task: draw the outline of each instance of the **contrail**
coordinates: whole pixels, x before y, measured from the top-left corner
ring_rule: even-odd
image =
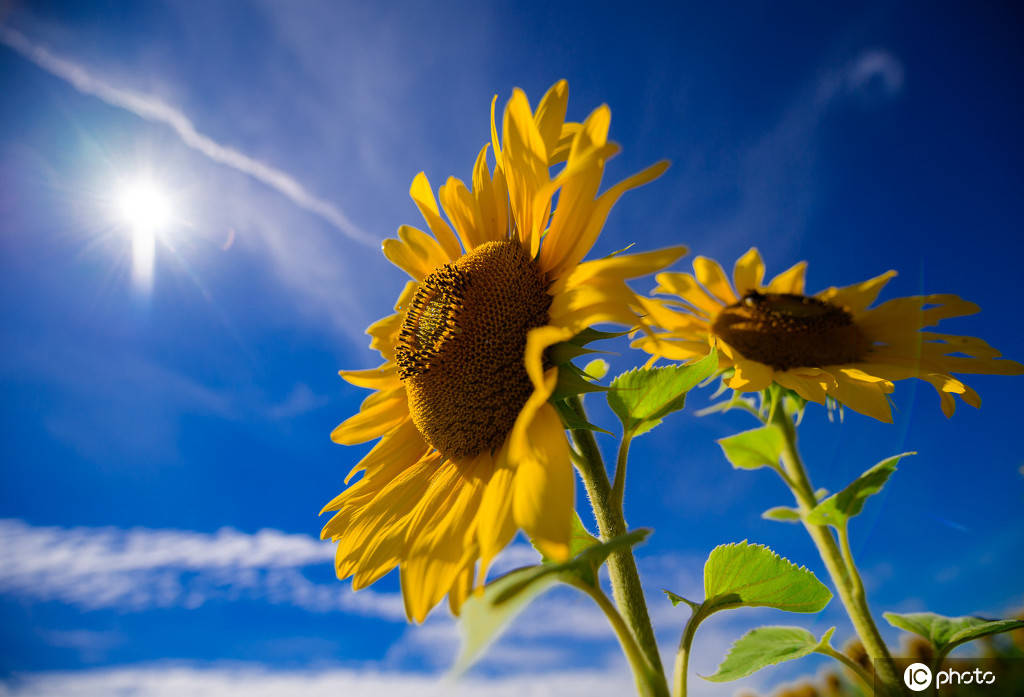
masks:
[[[180,111],[152,97],[114,87],[91,75],[79,65],[54,55],[44,48],[35,44],[20,33],[7,27],[0,26],[0,41],[47,72],[66,81],[81,93],[96,97],[110,105],[124,109],[146,120],[166,125],[173,129],[187,146],[203,154],[214,161],[228,166],[253,177],[281,193],[302,208],[322,218],[347,236],[364,244],[376,245],[377,241],[356,225],[337,207],[311,194],[289,174],[216,142],[198,132],[190,120]]]

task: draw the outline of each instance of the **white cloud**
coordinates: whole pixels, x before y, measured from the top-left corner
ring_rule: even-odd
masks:
[[[191,120],[180,111],[151,96],[115,87],[89,73],[85,68],[71,61],[55,55],[9,27],[0,26],[0,41],[44,70],[67,82],[80,92],[97,98],[112,106],[124,109],[146,120],[168,126],[177,134],[184,144],[214,161],[249,175],[274,189],[305,210],[315,214],[352,239],[368,245],[375,245],[375,240],[351,221],[338,207],[313,195],[291,175],[231,148],[220,144],[197,131]]]
[[[306,697],[379,697],[384,694],[390,697],[442,695],[454,697],[485,694],[490,697],[617,696],[631,693],[635,690],[627,673],[612,673],[596,670],[565,671],[501,678],[472,678],[453,683],[443,682],[435,676],[411,673],[364,672],[341,669],[314,671],[274,671],[248,666],[201,668],[178,666],[145,666],[82,671],[23,674],[5,684],[0,683],[0,697],[107,697],[114,694],[123,697],[215,697],[280,697],[284,695],[302,695]]]
[[[39,601],[57,601],[88,609],[112,608],[137,611],[155,607],[197,607],[213,599],[259,598],[275,604],[288,604],[315,612],[341,611],[396,621],[405,621],[401,597],[396,593],[382,593],[367,589],[356,594],[340,583],[318,584],[309,580],[300,569],[331,561],[335,547],[308,536],[264,529],[252,535],[225,527],[215,533],[147,529],[34,527],[18,520],[0,520],[0,592]]]

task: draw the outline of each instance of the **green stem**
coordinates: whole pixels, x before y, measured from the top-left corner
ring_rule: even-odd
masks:
[[[704,611],[704,604],[692,607],[693,611],[684,629],[676,655],[674,664],[672,697],[686,697],[687,693],[688,663],[692,642],[697,628],[707,615]]]
[[[618,451],[616,466],[610,497],[610,506],[615,510],[623,510],[625,481],[627,466],[628,454],[632,438],[632,433],[625,432]]]
[[[614,600],[629,626],[650,669],[651,679],[656,681],[655,694],[668,696],[668,688],[634,557],[631,548],[618,548],[609,556],[608,565]],[[596,518],[602,540],[607,541],[624,534],[627,530],[620,498],[619,505],[615,505],[610,484],[604,462],[592,432],[586,429],[573,429],[572,435],[581,456],[578,466]],[[580,418],[586,419],[586,414],[579,397],[571,397],[567,401]],[[626,468],[620,467],[623,479]]]
[[[868,690],[867,694],[871,694],[873,690],[872,680],[870,675],[859,665],[849,657],[829,646],[822,646],[815,652],[832,657],[843,664],[866,686]]]
[[[638,693],[644,697],[656,697],[665,694],[657,690],[657,678],[651,675],[651,668],[639,647],[632,632],[614,605],[599,587],[594,587],[584,584],[575,586],[592,598],[606,615],[617,636],[633,672],[637,687]]]
[[[870,613],[860,579],[849,555],[844,558],[831,531],[827,526],[810,524],[805,521],[804,526],[816,546],[851,621],[868,655],[871,659],[880,680],[891,694],[900,694],[895,666],[891,656]],[[787,476],[786,481],[792,491],[803,514],[809,513],[817,503],[806,470],[797,450],[795,426],[783,408],[778,408],[770,420],[782,429],[785,437],[785,445],[782,455],[783,468]]]

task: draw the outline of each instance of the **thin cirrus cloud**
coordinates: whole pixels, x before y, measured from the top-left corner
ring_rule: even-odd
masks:
[[[0,520],[0,593],[38,601],[57,601],[88,610],[107,608],[139,611],[157,607],[195,608],[211,600],[261,599],[274,604],[285,604],[316,612],[338,611],[402,622],[405,618],[401,597],[395,593],[380,593],[370,590],[355,594],[336,583],[315,584],[302,573],[302,568],[328,563],[334,556],[333,546],[305,535],[265,529],[252,535],[228,528],[213,533],[173,530],[33,526],[19,520]]]
[[[153,665],[21,675],[17,682],[0,683],[0,697],[23,697],[42,695],[61,695],[65,697],[106,697],[112,694],[145,695],[149,697],[175,697],[186,694],[195,697],[277,697],[281,695],[303,695],[307,697],[335,697],[341,693],[349,697],[372,697],[385,694],[394,697],[443,695],[454,697],[485,694],[494,697],[574,697],[596,697],[629,694],[632,688],[627,671],[577,670],[499,678],[470,678],[454,683],[438,681],[435,676],[403,672],[358,671],[347,669],[330,669],[295,671],[269,670],[254,666],[204,667]]]
[[[147,121],[162,124],[172,129],[185,145],[214,161],[246,174],[274,189],[303,209],[321,218],[353,240],[372,247],[377,242],[352,221],[336,206],[313,195],[291,175],[234,149],[221,144],[198,132],[190,119],[182,112],[151,96],[115,87],[91,74],[80,65],[52,53],[11,28],[0,26],[0,42],[49,73],[65,81],[81,93],[95,97],[110,105],[126,110]]]

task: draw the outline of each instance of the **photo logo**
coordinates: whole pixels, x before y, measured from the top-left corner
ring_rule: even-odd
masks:
[[[929,687],[932,681],[932,673],[928,666],[922,663],[913,663],[906,668],[903,675],[905,685],[912,691],[922,691]]]

